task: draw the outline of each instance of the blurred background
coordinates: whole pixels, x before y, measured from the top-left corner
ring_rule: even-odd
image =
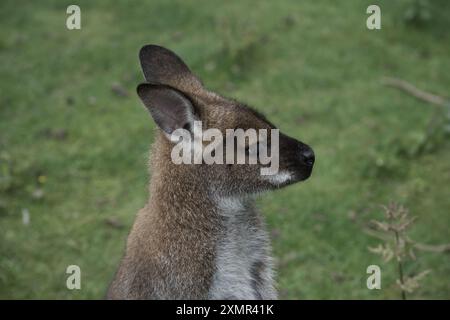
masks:
[[[286,299],[400,299],[398,262],[388,256],[394,251],[389,232],[378,234],[371,220],[386,221],[382,206],[392,202],[400,203],[417,219],[404,232],[414,241],[415,258],[403,256],[404,285],[411,278],[407,299],[450,299],[449,223],[450,219],[450,106],[450,2],[437,0],[369,1],[113,1],[21,1],[1,0],[0,8],[0,298],[98,299],[103,297],[123,252],[127,234],[137,212],[146,202],[148,195],[148,152],[156,127],[135,94],[135,87],[143,80],[137,55],[141,46],[151,43],[165,46],[179,54],[210,89],[255,106],[286,133],[310,144],[316,152],[317,162],[311,180],[263,196],[258,202],[268,221],[276,259],[280,297]],[[67,290],[67,265],[79,265],[82,271],[81,290]],[[368,30],[366,8],[375,2],[381,7],[381,30]],[[382,274],[381,290],[368,290],[366,267],[379,264]],[[81,7],[81,30],[68,30],[66,9],[71,3]],[[443,97],[436,102],[413,97],[419,89]],[[415,277],[430,269],[426,276]],[[398,79],[388,83],[385,77]]]

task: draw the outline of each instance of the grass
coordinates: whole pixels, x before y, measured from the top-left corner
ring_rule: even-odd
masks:
[[[424,141],[424,133],[435,107],[380,84],[381,76],[395,76],[411,82],[423,89],[448,97],[450,82],[450,47],[448,2],[432,1],[432,19],[420,25],[407,24],[402,15],[412,1],[379,1],[382,12],[382,30],[369,32],[366,27],[366,9],[371,1],[317,1],[313,2],[283,1],[240,1],[236,2],[190,1],[103,2],[77,1],[82,10],[82,30],[70,31],[65,28],[66,8],[71,3],[63,1],[42,1],[24,4],[4,0],[0,6],[0,82],[0,298],[90,299],[103,297],[123,252],[127,233],[137,211],[147,200],[147,157],[155,126],[140,103],[134,89],[142,79],[136,54],[143,44],[156,43],[170,48],[181,55],[211,89],[254,105],[285,132],[314,146],[318,162],[311,180],[264,196],[260,202],[273,236],[274,252],[278,262],[278,279],[281,297],[291,299],[399,299],[401,294],[395,284],[397,270],[366,249],[378,243],[361,230],[370,220],[383,215],[379,205],[393,200],[404,204],[418,220],[410,234],[414,239],[427,244],[449,243],[450,203],[450,145],[448,136],[440,135]],[[418,259],[404,271],[432,269],[412,298],[450,299],[449,254],[418,252]],[[78,264],[82,271],[82,291],[66,289],[66,266]],[[382,271],[382,290],[366,289],[366,267],[371,264],[379,264]],[[30,224],[22,224],[23,209],[29,210]],[[426,143],[426,152],[413,152],[419,143]],[[118,84],[127,95],[116,94],[111,88]]]

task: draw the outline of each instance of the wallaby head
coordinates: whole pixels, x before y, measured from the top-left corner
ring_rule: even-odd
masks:
[[[209,185],[220,196],[241,196],[277,188],[306,179],[310,176],[315,161],[313,150],[307,145],[300,141],[280,133],[277,148],[273,148],[270,131],[277,128],[261,114],[244,104],[221,96],[206,89],[202,83],[176,54],[165,48],[154,45],[146,45],[141,50],[139,56],[143,72],[147,83],[140,84],[137,89],[138,95],[160,129],[160,136],[155,143],[152,156],[154,160],[154,171],[164,170],[176,171],[177,178],[195,179]],[[265,129],[269,132],[264,142],[260,136],[248,136],[244,143],[235,143],[234,152],[244,154],[246,159],[260,152],[262,142],[266,143],[267,154],[278,153],[279,169],[275,174],[261,175],[261,169],[269,165],[260,163],[252,164],[247,161],[243,164],[215,163],[207,164],[203,161],[198,164],[182,164],[177,166],[171,163],[171,154],[175,144],[172,134],[178,129],[186,129],[194,138],[196,121],[201,121],[202,130],[213,129],[218,130],[224,138],[220,141],[214,141],[214,153],[220,151],[225,159],[229,150],[224,147],[228,129],[253,129],[258,130]],[[204,149],[209,142],[199,141]]]

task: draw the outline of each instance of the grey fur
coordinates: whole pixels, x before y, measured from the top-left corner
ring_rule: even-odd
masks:
[[[274,286],[270,243],[262,216],[256,211],[251,200],[233,199],[226,198],[218,201],[218,211],[222,218],[222,229],[217,244],[215,265],[216,269],[208,297],[212,299],[276,299],[277,295]]]

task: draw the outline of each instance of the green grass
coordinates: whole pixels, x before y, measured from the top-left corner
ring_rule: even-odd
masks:
[[[263,196],[260,203],[272,231],[281,297],[292,299],[399,299],[400,294],[394,283],[397,276],[395,264],[387,264],[367,249],[379,242],[362,231],[369,220],[383,216],[379,205],[392,200],[405,204],[418,219],[411,232],[411,238],[427,244],[449,243],[450,203],[450,145],[448,136],[437,134],[425,140],[424,134],[435,107],[380,84],[381,76],[395,76],[409,81],[426,90],[449,97],[450,65],[449,4],[445,1],[431,1],[432,19],[421,25],[406,24],[402,15],[412,1],[379,1],[382,11],[382,30],[367,31],[365,10],[372,1],[282,1],[181,1],[109,2],[77,1],[82,11],[82,30],[70,31],[65,28],[66,7],[73,2],[45,1],[19,4],[12,0],[0,3],[0,193],[0,298],[38,298],[61,299],[102,298],[123,253],[127,233],[137,211],[147,200],[147,157],[155,126],[138,100],[135,88],[142,78],[136,53],[143,44],[154,43],[163,45],[180,54],[211,89],[256,106],[286,133],[312,145],[317,155],[317,164],[311,180]],[[406,265],[408,273],[432,269],[412,298],[450,299],[450,262],[448,253],[419,252],[417,260]],[[77,264],[82,268],[82,290],[66,290],[66,266]],[[382,268],[382,290],[366,289],[366,267],[376,263]],[[115,94],[110,88],[117,82],[129,93],[124,97]],[[22,224],[22,209],[29,209],[29,225]],[[121,228],[113,227],[104,221],[112,218],[120,222]],[[424,152],[414,152],[421,143],[425,145]],[[43,190],[43,196],[36,195],[36,190]]]

